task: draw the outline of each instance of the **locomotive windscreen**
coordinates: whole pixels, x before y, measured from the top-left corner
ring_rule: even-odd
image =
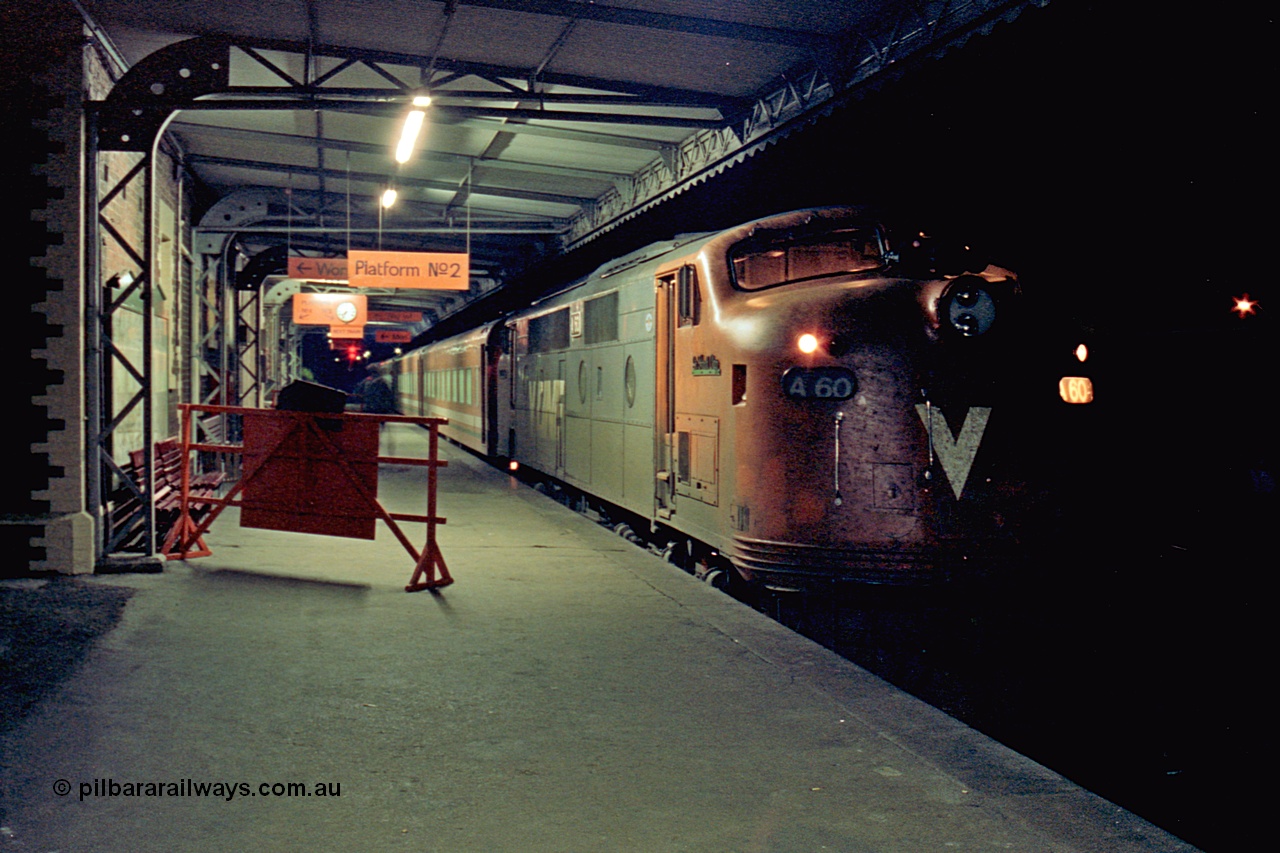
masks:
[[[798,233],[795,229],[758,233],[737,244],[730,250],[729,257],[736,286],[744,290],[758,290],[785,284],[831,276],[856,273],[877,269],[884,264],[878,228],[866,226]]]

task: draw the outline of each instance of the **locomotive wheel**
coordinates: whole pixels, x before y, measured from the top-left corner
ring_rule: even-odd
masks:
[[[664,548],[662,554],[663,559],[687,572],[691,571],[694,563],[692,555],[694,546],[692,542],[687,540],[674,540],[668,542]]]
[[[613,528],[615,533],[627,541],[637,545],[641,540],[628,523],[623,522],[618,524]]]
[[[693,573],[696,577],[722,592],[728,592],[732,579],[731,575],[735,570],[721,558],[708,555],[699,559],[694,565]]]

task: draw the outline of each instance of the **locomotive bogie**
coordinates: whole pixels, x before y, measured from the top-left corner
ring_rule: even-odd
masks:
[[[943,578],[1005,548],[1028,488],[1009,451],[1020,439],[1011,401],[1018,398],[1016,362],[1018,282],[1010,271],[993,266],[946,275],[898,270],[881,229],[856,208],[793,213],[640,251],[482,330],[436,343],[401,360],[400,400],[459,421],[451,436],[487,455],[503,456],[632,517],[714,559],[728,561],[744,577],[781,588],[834,580],[890,582]]]

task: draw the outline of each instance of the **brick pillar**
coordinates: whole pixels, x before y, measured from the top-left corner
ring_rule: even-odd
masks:
[[[11,142],[0,162],[0,181],[6,201],[0,208],[0,227],[4,236],[5,294],[12,309],[0,340],[0,358],[9,384],[3,414],[13,438],[5,442],[0,480],[0,576],[17,576],[37,571],[89,572],[94,565],[93,524],[85,498],[84,304],[81,254],[84,25],[72,5],[58,0],[17,0],[0,7],[0,105]]]

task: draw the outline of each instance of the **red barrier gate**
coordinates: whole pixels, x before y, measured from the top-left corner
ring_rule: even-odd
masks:
[[[437,542],[436,527],[447,520],[437,516],[437,470],[448,463],[438,459],[439,428],[447,419],[392,415],[311,413],[223,406],[181,404],[182,487],[180,515],[160,552],[170,560],[211,555],[202,537],[226,507],[241,508],[240,526],[367,539],[375,538],[377,519],[383,520],[415,560],[415,567],[406,591],[441,588],[453,582]],[[379,462],[402,465],[428,466],[427,515],[388,513],[376,499]],[[243,454],[244,473],[224,498],[192,493],[191,451]],[[429,432],[429,458],[379,457],[379,432],[383,423],[407,423],[425,426]],[[192,412],[243,416],[244,444],[203,444],[191,440]],[[427,525],[427,543],[420,553],[400,528],[398,521],[421,522]]]

